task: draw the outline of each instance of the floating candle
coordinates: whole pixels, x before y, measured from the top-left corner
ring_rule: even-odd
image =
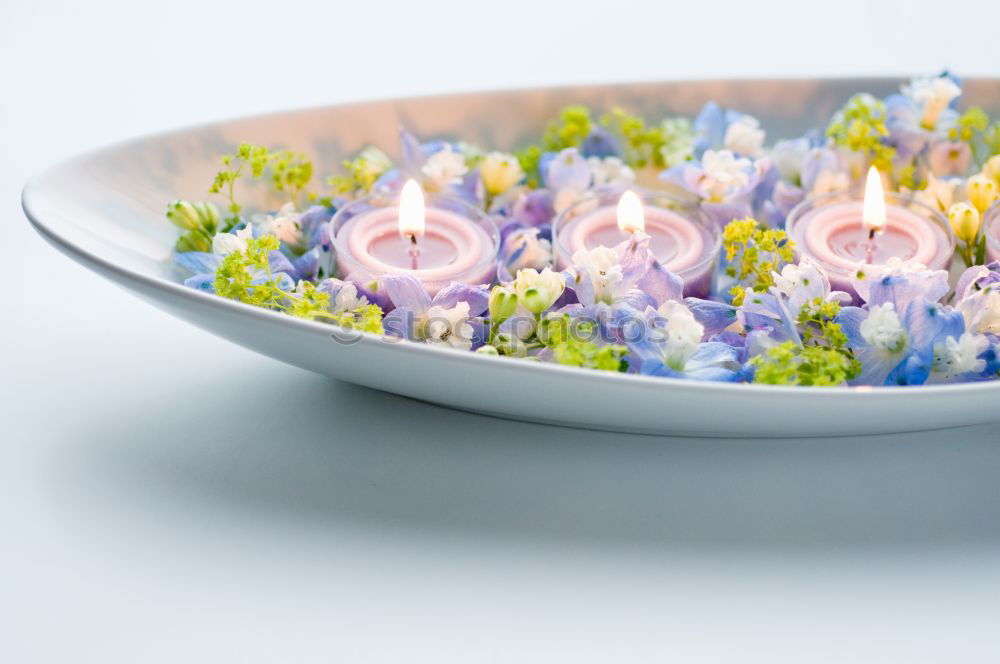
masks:
[[[850,280],[867,265],[883,265],[891,258],[920,263],[932,269],[948,269],[954,251],[955,241],[947,221],[941,214],[909,197],[894,193],[884,194],[878,172],[872,169],[869,173],[864,196],[860,198],[858,192],[839,192],[807,199],[793,209],[786,220],[786,229],[799,255],[810,256],[826,270],[833,288],[856,296]]]
[[[432,295],[453,281],[472,284],[489,283],[496,270],[499,236],[495,225],[482,211],[459,199],[438,195],[425,200],[417,182],[408,180],[398,198],[377,194],[357,200],[341,208],[333,218],[331,233],[336,254],[337,272],[340,278],[367,281],[390,273],[408,273],[420,280]]]
[[[697,209],[666,193],[647,193],[640,195],[629,190],[619,197],[617,192],[603,192],[582,200],[565,210],[556,221],[553,231],[556,267],[563,270],[570,264],[573,254],[582,249],[590,249],[600,246],[615,247],[628,239],[633,233],[642,232],[650,237],[650,250],[659,262],[684,280],[684,292],[686,296],[706,297],[711,289],[712,277],[721,242],[718,231],[705,222]]]

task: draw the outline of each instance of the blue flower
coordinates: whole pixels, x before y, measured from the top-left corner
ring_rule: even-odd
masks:
[[[649,248],[649,237],[641,233],[637,233],[614,249],[602,246],[577,251],[572,258],[572,267],[567,270],[567,287],[574,291],[581,306],[627,304],[639,311],[643,311],[649,306],[656,308],[665,301],[682,299],[683,280],[667,270],[655,258]]]
[[[756,118],[745,114],[730,110],[724,111],[717,103],[709,101],[704,106],[694,122],[695,139],[693,152],[696,159],[701,159],[707,150],[729,150],[736,154],[748,157],[755,157],[759,155],[763,146],[765,135]]]
[[[912,80],[910,84],[903,86],[900,94],[891,95],[885,99],[886,127],[889,132],[888,143],[896,149],[896,160],[907,164],[926,150],[935,135],[943,136],[947,129],[955,126],[958,115],[953,106],[961,93],[961,88],[957,79],[946,72],[937,77]]]
[[[756,195],[758,186],[764,182],[768,171],[774,169],[768,160],[755,163],[728,150],[715,151],[706,150],[699,161],[690,161],[673,167],[661,173],[659,179],[681,187],[702,199],[702,211],[714,222],[723,225],[733,219],[753,215],[755,202],[759,200]],[[775,180],[766,180],[772,184]]]
[[[588,158],[593,157],[601,158],[610,157],[621,157],[621,147],[619,141],[609,132],[603,128],[597,127],[588,135],[581,146],[581,151],[584,157]]]
[[[379,279],[380,289],[385,293],[393,308],[382,321],[386,334],[414,341],[445,345],[466,350],[472,349],[477,341],[476,328],[472,319],[482,316],[488,307],[489,290],[484,286],[471,286],[460,283],[452,283],[440,291],[432,298],[421,283],[411,275],[386,275]]]
[[[716,341],[702,342],[706,330],[686,305],[680,302],[668,301],[656,309],[648,308],[645,313],[645,319],[631,320],[623,332],[630,351],[629,363],[640,374],[720,381],[733,381],[738,378],[740,366],[737,350],[728,344]]]
[[[853,381],[858,384],[917,385],[929,382],[944,382],[973,379],[986,369],[986,362],[981,356],[988,350],[989,342],[982,334],[967,333],[961,312],[936,302],[948,292],[947,273],[894,262],[877,275],[862,275],[854,280],[855,288],[865,302],[865,307],[844,307],[837,318],[862,366],[862,373]]]

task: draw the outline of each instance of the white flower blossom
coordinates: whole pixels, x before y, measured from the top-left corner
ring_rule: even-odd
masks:
[[[772,161],[782,178],[788,182],[797,183],[801,176],[802,165],[811,145],[806,137],[794,139],[783,139],[776,143],[770,154]]]
[[[427,311],[425,322],[423,327],[425,340],[429,343],[445,345],[464,350],[471,350],[473,331],[472,326],[469,322],[469,305],[465,302],[458,302],[454,307],[447,309],[437,305],[430,307]]]
[[[742,115],[736,120],[730,123],[726,130],[724,138],[724,147],[735,153],[750,157],[756,157],[762,149],[765,139],[765,132],[760,127],[759,121],[754,117],[747,115]]]
[[[947,378],[970,372],[982,372],[985,368],[986,361],[977,357],[986,350],[989,345],[988,339],[983,335],[965,332],[957,340],[949,335],[943,342],[935,343],[933,371],[943,377]]]
[[[664,364],[678,371],[683,371],[688,361],[697,349],[702,339],[704,332],[704,326],[696,320],[689,308],[681,302],[668,301],[659,306],[658,313],[666,319],[665,327],[659,328],[664,335]]]
[[[516,232],[509,236],[506,242],[508,249],[509,255],[519,251],[517,259],[506,267],[514,274],[519,270],[529,268],[539,270],[551,263],[552,254],[550,241],[539,236],[539,228],[528,228]]]
[[[572,255],[572,263],[577,270],[583,270],[589,278],[594,290],[595,302],[612,303],[616,292],[624,278],[619,257],[616,251],[603,245],[590,249],[580,249]]]
[[[906,335],[893,303],[887,303],[880,305],[875,305],[870,308],[868,317],[860,323],[859,330],[861,335],[868,344],[880,351],[894,353],[902,350],[906,343]]]
[[[902,91],[922,107],[921,125],[927,129],[935,128],[940,114],[948,107],[951,102],[961,94],[961,88],[948,77],[941,77],[913,79],[909,85],[903,86]]]
[[[1000,292],[995,288],[991,287],[974,293],[963,299],[957,304],[957,308],[965,320],[966,329],[973,332],[1000,335]]]
[[[618,157],[610,156],[605,158],[595,157],[590,157],[587,161],[592,174],[593,185],[597,187],[629,185],[635,181],[635,172]]]
[[[432,190],[441,190],[450,185],[456,185],[461,183],[463,177],[468,171],[464,155],[453,150],[451,144],[445,144],[442,149],[428,157],[421,170],[426,179],[426,182]]]
[[[827,170],[822,170],[816,177],[812,188],[811,195],[816,196],[836,192],[845,191],[850,188],[850,179],[847,173]]]
[[[293,204],[287,202],[276,215],[269,215],[258,225],[261,233],[273,235],[286,245],[298,245],[303,242],[302,227],[299,219],[300,215]]]
[[[730,150],[715,151],[707,149],[702,156],[702,165],[704,172],[700,186],[706,198],[711,201],[716,202],[721,201],[736,190],[749,184],[749,169],[753,166],[749,159],[741,157],[737,158]]]
[[[790,296],[802,286],[805,275],[810,269],[809,267],[797,264],[786,264],[780,273],[771,271],[775,282],[775,286],[784,296]]]
[[[335,313],[347,311],[353,311],[370,303],[365,296],[358,296],[358,291],[355,285],[350,282],[344,282],[335,297],[332,303],[332,308]]]
[[[234,233],[218,233],[213,237],[212,248],[212,252],[217,255],[223,257],[236,252],[247,250],[249,240],[253,239],[253,231],[251,226],[247,225],[245,228],[238,230]]]
[[[523,269],[518,272],[513,285],[518,298],[518,302],[533,313],[540,313],[550,307],[560,296],[563,292],[565,285],[562,275],[546,267],[540,272],[533,269]]]
[[[479,166],[480,177],[484,187],[490,195],[498,195],[508,190],[518,183],[524,177],[524,173],[517,159],[514,155],[497,152],[490,152],[483,159]]]

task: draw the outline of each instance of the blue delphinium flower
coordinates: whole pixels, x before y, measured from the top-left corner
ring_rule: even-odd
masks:
[[[621,157],[621,145],[617,138],[612,135],[609,131],[601,127],[594,127],[591,132],[584,140],[581,146],[581,151],[584,157],[588,158],[595,157],[599,158],[614,157]]]
[[[958,114],[953,107],[961,94],[960,81],[946,72],[936,77],[912,80],[910,84],[904,86],[899,94],[891,95],[885,99],[886,127],[889,132],[889,143],[896,149],[896,158],[907,163],[923,152],[936,136],[941,138],[948,129],[955,126]]]
[[[706,151],[728,150],[738,155],[753,158],[761,154],[766,134],[755,117],[731,110],[723,110],[717,103],[709,101],[704,106],[694,122],[695,139],[693,152],[696,159],[701,159]]]
[[[649,237],[641,233],[635,233],[630,239],[613,248],[601,246],[576,252],[572,258],[572,265],[567,271],[567,287],[574,291],[581,307],[626,304],[639,311],[644,311],[648,306],[657,307],[667,300],[678,300],[682,298],[683,281],[676,275],[665,269],[655,258],[649,248]]]
[[[471,286],[459,283],[452,283],[441,290],[432,298],[420,281],[410,275],[384,275],[378,282],[393,307],[383,320],[383,325],[387,334],[415,341],[446,345],[456,348],[468,350],[473,348],[477,340],[477,327],[481,327],[481,321],[476,320],[487,310],[489,293],[485,286]]]
[[[988,350],[989,342],[984,335],[966,331],[963,314],[938,302],[949,290],[946,271],[928,270],[922,266],[893,261],[881,271],[856,278],[853,283],[865,307],[843,307],[837,320],[841,325],[857,358],[862,362],[862,373],[853,381],[858,384],[917,385],[926,383],[973,380],[986,369],[987,364],[982,355]]]
[[[729,150],[706,150],[700,159],[686,162],[668,169],[659,175],[662,181],[681,187],[702,200],[701,209],[711,220],[721,226],[735,219],[754,215],[754,204],[758,202],[757,189],[762,182],[773,184],[773,180],[766,180],[765,176],[772,166],[766,159],[756,163]]]
[[[212,252],[176,252],[173,259],[177,265],[192,275],[186,278],[184,284],[192,288],[208,292],[214,292],[213,283],[216,271],[224,258],[232,252],[246,250],[248,240],[259,236],[263,233],[248,223],[230,233],[218,233],[213,239]],[[296,282],[303,279],[315,279],[317,268],[315,253],[304,255],[294,262],[279,250],[269,251],[269,261],[271,272],[280,287],[287,290],[294,288]],[[268,275],[262,270],[253,277],[253,285],[269,280]]]
[[[740,364],[737,350],[729,344],[719,341],[703,341],[705,329],[684,302],[666,301],[657,309],[647,308],[642,318],[630,320],[623,328],[623,336],[630,350],[630,356],[626,359],[638,374],[720,381],[736,381],[739,376]]]

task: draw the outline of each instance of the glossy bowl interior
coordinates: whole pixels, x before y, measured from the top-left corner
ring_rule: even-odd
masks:
[[[58,165],[33,179],[22,194],[25,211],[36,229],[61,252],[161,308],[231,341],[297,366],[351,382],[457,408],[509,417],[579,427],[660,434],[765,436],[824,435],[910,431],[1000,420],[1000,382],[909,388],[845,388],[817,389],[720,384],[613,374],[490,357],[363,336],[343,338],[324,324],[299,320],[185,288],[172,271],[169,255],[177,233],[164,217],[165,204],[174,197],[203,199],[221,155],[243,140],[305,151],[315,159],[318,174],[330,173],[341,159],[368,144],[378,144],[393,156],[400,123],[422,137],[460,137],[496,148],[513,148],[533,137],[562,106],[580,102],[604,109],[616,104],[651,116],[666,113],[695,114],[707,99],[760,117],[772,140],[821,126],[849,95],[862,90],[882,96],[898,88],[899,80],[841,79],[833,80],[754,80],[662,83],[520,90],[382,101],[292,111],[214,123],[133,140],[89,153]],[[964,103],[981,105],[989,112],[1000,110],[1000,86],[996,80],[966,80]],[[273,207],[264,187],[246,189],[242,197],[254,208]]]

